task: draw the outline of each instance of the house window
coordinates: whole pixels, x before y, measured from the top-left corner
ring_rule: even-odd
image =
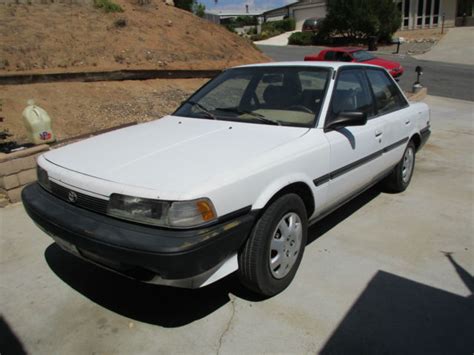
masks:
[[[440,16],[442,0],[395,0],[397,1],[402,14],[402,29],[425,28],[437,27],[441,21]]]
[[[402,16],[402,29],[406,29],[409,27],[410,11],[410,0],[401,0],[398,4],[400,12]]]

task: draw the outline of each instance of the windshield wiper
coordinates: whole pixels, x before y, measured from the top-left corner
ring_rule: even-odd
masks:
[[[217,120],[217,117],[207,108],[201,104],[197,102],[193,101],[186,101],[193,106],[197,106],[202,112],[206,114],[206,117],[216,120]]]
[[[272,120],[267,118],[263,115],[255,112],[244,110],[240,110],[236,108],[216,108],[216,110],[225,112],[229,112],[236,113],[240,115],[247,114],[260,121],[268,124],[277,125],[281,125],[280,121]]]

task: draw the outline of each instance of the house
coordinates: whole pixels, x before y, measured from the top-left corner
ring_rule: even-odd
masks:
[[[296,29],[301,30],[304,21],[309,18],[321,18],[325,17],[326,13],[326,0],[300,0],[278,8],[264,12],[263,15],[265,22],[270,21],[280,20],[284,18],[290,17],[295,19],[296,23]]]
[[[394,0],[399,8],[402,15],[401,28],[406,30],[411,29],[431,28],[442,27],[444,18],[444,27],[450,27],[464,25],[474,25],[472,14],[473,4],[473,0]],[[281,7],[264,12],[263,15],[265,21],[270,21],[279,20],[288,17],[294,18],[296,22],[296,29],[300,30],[305,19],[314,17],[319,18],[325,17],[327,9],[327,2],[332,0],[299,0]]]
[[[402,20],[401,29],[410,29],[431,28],[440,27],[444,24],[445,27],[451,27],[465,25],[472,24],[472,9],[473,5],[472,0],[396,0],[398,6],[402,14]]]
[[[247,8],[245,11],[206,11],[204,17],[206,19],[211,22],[219,24],[224,24],[229,19],[234,19],[238,17],[247,17],[247,16],[259,18],[263,17],[263,13],[260,11],[250,11],[249,12]]]

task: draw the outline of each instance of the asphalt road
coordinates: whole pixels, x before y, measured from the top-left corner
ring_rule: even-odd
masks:
[[[474,66],[431,61],[420,60],[404,55],[377,54],[376,51],[374,54],[387,59],[395,60],[401,63],[405,69],[405,73],[401,78],[399,82],[400,86],[405,90],[410,90],[416,79],[415,67],[419,64],[423,69],[424,74],[421,81],[423,85],[427,87],[430,95],[473,101],[474,101],[474,87],[473,83],[474,73]],[[277,46],[259,45],[258,47],[267,55],[277,61],[290,61],[303,60],[305,55],[319,52],[322,47]]]

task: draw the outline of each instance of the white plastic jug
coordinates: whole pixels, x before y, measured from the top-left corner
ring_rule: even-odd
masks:
[[[26,128],[30,136],[31,141],[35,144],[40,144],[47,143],[55,141],[55,137],[51,127],[51,119],[47,112],[39,106],[35,105],[34,100],[28,100],[28,106],[24,109],[23,113],[23,117]]]

